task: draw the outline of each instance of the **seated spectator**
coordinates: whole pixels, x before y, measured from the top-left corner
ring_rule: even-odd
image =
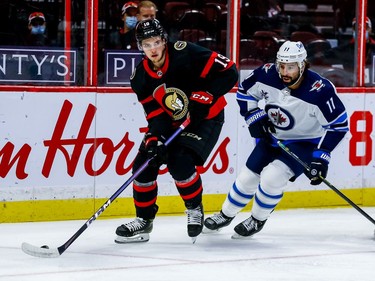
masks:
[[[122,19],[124,24],[122,28],[120,29],[119,33],[120,37],[120,41],[122,49],[137,49],[137,45],[135,39],[135,28],[137,21],[137,11],[138,5],[134,2],[128,2],[123,5],[122,10]]]
[[[356,28],[356,19],[354,18],[352,22],[353,34],[353,38],[346,44],[341,45],[324,52],[322,56],[316,57],[309,60],[314,64],[320,64],[327,65],[343,69],[346,73],[351,74],[347,76],[353,79],[354,69],[354,65],[356,60],[355,55],[355,44],[356,36],[355,32]],[[372,37],[371,39],[372,25],[371,21],[367,16],[365,21],[366,25],[366,59],[365,63],[367,67],[372,64],[372,56],[375,52],[375,41]]]
[[[368,18],[370,17],[366,17],[365,21],[366,27],[365,32],[366,42],[368,43],[375,44],[375,40],[369,36],[372,34],[372,24],[370,19]],[[356,25],[356,18],[354,18],[352,22],[353,33],[353,37],[351,41],[353,43],[355,42],[356,34],[355,35]]]
[[[154,19],[156,18],[156,14],[158,11],[158,10],[155,4],[151,1],[142,1],[138,4],[137,19],[139,21],[149,19]]]
[[[341,45],[328,51],[325,55],[331,63],[329,64],[342,64],[343,68],[348,70],[353,71],[355,58],[354,57],[355,44],[356,36],[355,32],[356,28],[356,19],[354,18],[352,22],[353,33],[353,37],[348,44]],[[371,61],[369,61],[371,53],[375,51],[375,40],[370,37],[372,29],[372,24],[370,19],[366,16],[366,64],[371,63]]]
[[[44,14],[41,12],[34,12],[29,15],[28,22],[28,28],[29,32],[26,39],[26,45],[31,46],[44,46],[48,45],[48,39],[46,35],[46,20]]]

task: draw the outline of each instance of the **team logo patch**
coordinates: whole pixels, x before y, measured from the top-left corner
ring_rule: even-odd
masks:
[[[187,42],[185,41],[177,41],[176,43],[175,41],[174,47],[176,50],[180,50],[184,49],[187,45]]]
[[[266,63],[266,65],[265,63],[263,67],[262,67],[266,73],[270,70],[269,69],[273,66],[273,63]]]
[[[295,123],[294,119],[291,114],[287,111],[286,111],[279,107],[271,105],[266,105],[265,109],[269,117],[269,118],[275,127],[282,130],[287,130],[291,129],[294,125]]]
[[[188,111],[188,105],[189,101],[186,94],[181,90],[177,88],[166,88],[164,83],[155,90],[153,96],[162,107],[175,121],[183,119],[186,115]]]
[[[318,80],[314,82],[311,89],[310,88],[310,92],[315,90],[318,91],[323,87],[324,87],[324,82],[323,84],[322,80]]]

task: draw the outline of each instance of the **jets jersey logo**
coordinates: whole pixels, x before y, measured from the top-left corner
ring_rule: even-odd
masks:
[[[315,90],[318,91],[323,87],[324,87],[324,85],[322,81],[323,80],[318,80],[314,82],[311,89],[310,88],[310,92]]]
[[[263,66],[264,72],[265,70],[266,74],[273,65],[273,63],[267,63]]]
[[[271,117],[273,123],[277,125],[282,125],[287,122],[287,118],[285,118],[279,108],[277,111],[274,111],[270,113]]]
[[[181,90],[177,88],[166,88],[166,84],[162,84],[154,91],[153,95],[156,100],[161,106],[172,118],[174,121],[180,120],[186,116],[188,109],[188,104],[189,102],[186,94]]]
[[[265,109],[273,125],[279,129],[283,130],[287,130],[291,129],[294,125],[295,123],[294,119],[290,113],[282,108],[279,107],[274,105],[267,105],[266,104]]]

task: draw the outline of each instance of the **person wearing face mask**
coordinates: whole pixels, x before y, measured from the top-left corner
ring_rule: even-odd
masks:
[[[48,40],[46,34],[46,20],[44,14],[41,12],[34,12],[29,15],[28,22],[28,27],[29,33],[27,39],[26,45],[31,46],[43,46],[48,45]]]
[[[133,49],[137,49],[134,30],[138,20],[137,19],[137,11],[138,5],[134,2],[127,2],[123,5],[122,10],[122,19],[124,24],[122,28],[120,30],[120,40],[122,49],[127,49],[125,50]]]
[[[348,43],[340,45],[334,48],[332,48],[321,54],[309,60],[313,65],[318,64],[327,65],[327,66],[341,69],[345,74],[345,78],[346,84],[340,86],[354,86],[354,76],[355,72],[354,68],[356,59],[355,56],[355,44],[357,39],[356,34],[356,18],[353,18],[352,23],[352,32],[353,36]],[[372,37],[372,23],[369,17],[365,17],[365,22],[366,51],[365,56],[365,73],[369,71],[371,67],[372,63],[372,54],[375,53],[375,41]]]
[[[370,17],[366,17],[365,22],[366,28],[365,26],[365,31],[366,43],[375,44],[375,40],[374,39],[370,37],[370,35],[372,32],[372,24],[370,19],[368,18]],[[353,37],[351,41],[352,44],[354,44],[356,39],[356,31],[355,33],[356,27],[356,18],[353,18],[352,24],[353,32]]]

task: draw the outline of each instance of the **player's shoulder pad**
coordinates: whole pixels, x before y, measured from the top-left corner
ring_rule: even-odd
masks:
[[[186,48],[187,44],[187,42],[185,41],[176,41],[174,44],[174,48],[178,51],[182,50],[182,49]]]

